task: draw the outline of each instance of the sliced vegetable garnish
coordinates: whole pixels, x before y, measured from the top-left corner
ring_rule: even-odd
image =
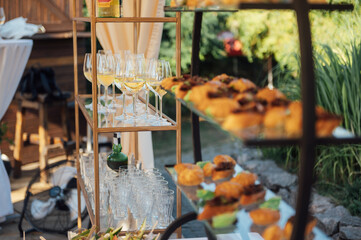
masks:
[[[272,198],[271,198],[265,202],[260,205],[260,208],[266,208],[276,210],[280,209],[279,208],[279,206],[281,201],[281,197],[277,196]]]
[[[236,220],[236,216],[237,212],[234,212],[230,213],[226,213],[218,215],[212,218],[212,226],[215,228],[224,228],[233,225],[233,224]]]
[[[200,189],[198,190],[197,191],[197,197],[201,199],[202,200],[207,201],[213,199],[215,196],[214,192],[208,190]]]
[[[202,162],[197,162],[196,165],[197,165],[201,168],[203,169],[204,166],[208,163],[210,162],[208,161],[200,161]]]

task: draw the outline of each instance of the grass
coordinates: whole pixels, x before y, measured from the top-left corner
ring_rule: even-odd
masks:
[[[361,46],[360,42],[353,42],[349,46],[338,49],[323,45],[318,48],[320,50],[314,53],[315,65],[316,87],[317,87],[316,96],[317,103],[329,111],[337,114],[343,117],[343,126],[350,131],[359,136],[361,135],[361,97],[360,93],[361,85]],[[316,150],[317,152],[317,158],[314,170],[317,180],[315,185],[320,192],[332,198],[336,203],[343,204],[352,214],[361,216],[361,145],[341,145],[339,146],[318,146]],[[299,161],[299,150],[295,147],[287,148],[268,148],[262,150],[265,157],[274,159],[282,166],[292,172],[297,172]],[[275,85],[285,92],[287,96],[294,100],[300,99],[300,85],[299,80],[291,71],[277,67],[274,72],[275,74]]]

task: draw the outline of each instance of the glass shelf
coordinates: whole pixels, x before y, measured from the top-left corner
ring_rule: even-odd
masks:
[[[194,106],[191,102],[188,102],[177,98],[181,103],[191,111],[196,114],[200,117],[207,121],[211,123],[223,131],[227,133],[232,137],[241,141],[244,145],[249,146],[278,146],[295,145],[300,144],[301,138],[292,138],[285,136],[285,134],[281,132],[276,132],[277,138],[267,138],[265,135],[265,130],[262,126],[249,128],[239,131],[229,131],[225,130],[221,127],[221,123],[217,122],[217,121],[196,108]],[[334,129],[331,137],[324,137],[316,139],[316,143],[319,145],[349,144],[356,144],[361,143],[361,137],[355,137],[352,133],[342,127],[338,127]],[[175,97],[174,93],[167,91],[171,95]]]
[[[244,209],[240,209],[237,214],[237,222],[232,228],[228,228],[214,229],[208,221],[202,221],[205,225],[214,235],[228,233],[232,233],[244,240],[249,239],[249,233],[257,230],[252,223],[252,219],[249,217],[248,210]],[[196,195],[196,189],[204,189],[214,191],[217,184],[211,181],[213,180],[205,178],[207,180],[199,185],[201,186],[193,186],[191,187],[178,184],[177,179],[177,174],[175,170],[173,165],[166,165],[165,168],[172,178],[172,179],[177,186],[182,192],[189,202],[196,213],[199,213],[203,211],[203,208],[199,206],[199,200]],[[277,224],[282,228],[284,227],[287,221],[291,216],[295,215],[295,210],[285,202],[282,200],[279,208],[281,217]],[[315,227],[313,230],[314,240],[319,240],[330,239],[319,229]],[[266,193],[265,200],[269,199],[276,196],[272,191],[266,189]],[[235,170],[234,176],[243,171],[245,171],[238,165],[236,165]],[[261,235],[263,232],[257,232]]]
[[[158,131],[177,130],[177,123],[173,120],[164,114],[163,113],[162,120],[162,124],[160,125],[159,121],[153,121],[151,124],[144,120],[141,120],[134,123],[126,123],[118,118],[122,115],[122,101],[120,95],[116,94],[116,101],[117,107],[115,107],[113,111],[106,114],[98,112],[98,132],[127,132],[150,131]],[[90,126],[93,131],[94,129],[93,122],[92,99],[91,95],[80,95],[75,97],[84,116],[86,120]],[[145,112],[145,104],[143,99],[139,98],[137,105],[137,110]],[[149,104],[148,107],[148,112],[149,116],[155,115],[155,108]],[[126,109],[131,109],[131,100],[127,98],[126,105]],[[101,98],[101,102],[104,103],[102,96]]]

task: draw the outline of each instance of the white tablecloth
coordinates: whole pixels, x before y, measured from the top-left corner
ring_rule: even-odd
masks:
[[[13,98],[29,58],[33,44],[33,40],[0,40],[0,104],[0,120],[1,120]]]
[[[0,40],[0,120],[1,120],[13,98],[19,83],[32,49],[33,41],[31,40]],[[11,199],[11,192],[10,183],[3,163],[0,158],[0,218],[13,213],[13,207]]]

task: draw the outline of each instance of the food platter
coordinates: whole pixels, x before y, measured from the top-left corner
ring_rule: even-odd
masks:
[[[237,211],[236,217],[238,221],[232,226],[224,228],[214,228],[209,221],[203,221],[208,230],[214,235],[228,233],[233,233],[240,237],[244,240],[251,238],[249,237],[257,233],[261,235],[263,228],[258,228],[253,224],[249,214],[250,209],[242,208]],[[203,209],[200,204],[200,199],[197,197],[196,192],[199,189],[204,189],[214,191],[218,183],[216,183],[209,179],[207,179],[198,186],[185,186],[178,183],[178,177],[173,165],[166,165],[165,168],[178,188],[179,188],[190,203],[192,207],[196,213],[201,213]],[[282,228],[284,227],[288,219],[295,214],[294,209],[282,200],[279,206],[280,215],[280,219],[277,224]],[[329,239],[322,231],[315,227],[312,234],[313,239],[318,240]],[[277,196],[272,191],[266,189],[265,201]],[[233,177],[240,173],[244,171],[239,165],[236,165],[234,169],[235,171]]]

